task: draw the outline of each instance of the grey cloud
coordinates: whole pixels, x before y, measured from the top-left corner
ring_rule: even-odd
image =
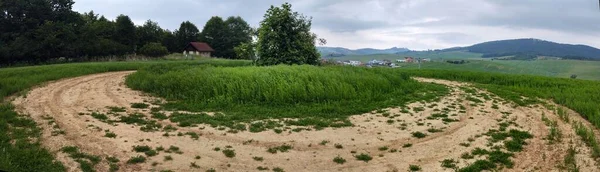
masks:
[[[600,46],[600,42],[588,41],[600,39],[600,12],[597,1],[591,0],[431,0],[289,0],[295,10],[313,18],[313,28],[317,28],[331,37],[330,43],[337,44],[331,46],[346,46],[348,41],[336,41],[336,39],[356,33],[356,41],[365,41],[365,47],[372,45],[368,41],[380,46],[405,46],[410,48],[425,49],[442,46],[472,44],[482,40],[512,38],[516,35],[528,37],[554,39],[571,43],[585,42]],[[93,10],[97,13],[113,18],[120,14],[127,14],[136,22],[144,21],[148,19],[159,22],[162,27],[175,30],[181,22],[188,20],[200,27],[212,16],[240,16],[247,20],[253,27],[257,27],[267,9],[272,5],[281,5],[285,0],[150,0],[76,0],[75,9],[84,12]],[[498,28],[501,33],[486,33],[482,28]],[[390,39],[384,40],[374,40],[382,35],[389,35]],[[412,42],[404,42],[400,45],[393,40],[416,40]],[[536,30],[543,30],[548,32],[541,33]],[[429,39],[426,42],[418,39]]]

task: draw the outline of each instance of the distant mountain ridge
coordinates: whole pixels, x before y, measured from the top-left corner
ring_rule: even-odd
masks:
[[[567,59],[594,60],[600,60],[600,49],[585,45],[562,44],[538,39],[529,38],[527,39],[522,39],[502,40],[486,42],[462,48],[452,48],[452,50],[465,50],[471,52],[483,54],[482,57],[487,58],[495,57],[512,56],[529,57],[546,56],[559,57]],[[449,48],[445,51],[451,50]]]
[[[353,50],[345,48],[339,47],[317,47],[317,49],[322,56],[325,57],[337,57],[351,55],[364,55],[385,54],[393,54],[401,52],[405,52],[410,51],[409,49],[405,48],[401,48],[395,47],[387,49],[381,49],[365,48]]]

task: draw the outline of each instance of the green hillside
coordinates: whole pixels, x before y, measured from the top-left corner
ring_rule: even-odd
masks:
[[[462,51],[452,51],[448,52],[432,51],[425,51],[421,52],[408,52],[397,54],[354,56],[350,56],[331,58],[337,60],[356,60],[364,62],[375,59],[380,61],[385,59],[392,60],[401,59],[407,56],[421,58],[430,58],[432,62],[420,64],[422,69],[445,69],[490,72],[516,74],[524,74],[544,76],[567,78],[574,74],[580,79],[593,80],[600,80],[600,61],[565,60],[534,60],[530,61],[518,60],[496,60],[481,58],[481,54]],[[465,60],[470,62],[462,65],[447,63],[446,60]],[[401,68],[418,68],[418,64],[398,63]]]

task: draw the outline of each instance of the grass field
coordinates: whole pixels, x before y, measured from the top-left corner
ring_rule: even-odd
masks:
[[[40,129],[33,120],[25,116],[20,115],[15,112],[13,106],[3,100],[0,104],[0,170],[12,171],[16,172],[21,171],[65,171],[63,165],[54,161],[54,155],[50,154],[47,150],[41,147],[39,138],[41,133]],[[114,62],[92,63],[80,63],[38,66],[11,68],[0,69],[0,96],[7,97],[20,92],[24,92],[31,88],[45,82],[65,78],[112,71],[135,70],[145,66],[156,64],[164,64],[181,66],[210,64],[216,66],[230,66],[249,65],[251,61],[238,61],[205,59],[192,61],[160,61],[138,62]]]
[[[477,87],[485,89],[505,99],[510,100],[520,105],[528,105],[540,102],[533,99],[525,99],[521,96],[551,100],[574,110],[597,127],[600,127],[600,83],[596,81],[578,80],[526,75],[510,75],[497,73],[512,73],[567,77],[573,72],[583,79],[596,79],[597,62],[544,60],[534,61],[497,61],[473,60],[469,64],[457,65],[441,62],[425,63],[422,70],[416,70],[414,64],[400,68],[377,68],[293,66],[253,67],[233,67],[250,65],[251,61],[239,61],[203,59],[190,61],[109,62],[103,63],[80,63],[0,69],[0,95],[5,97],[24,92],[33,87],[42,83],[58,79],[112,71],[139,70],[127,79],[127,84],[133,88],[142,90],[172,101],[163,107],[174,109],[179,109],[195,111],[218,111],[224,114],[210,115],[175,114],[169,117],[171,121],[176,122],[183,126],[201,123],[235,128],[238,123],[259,125],[251,121],[268,119],[297,118],[301,120],[287,121],[289,125],[324,127],[338,127],[351,125],[346,119],[351,115],[364,113],[387,107],[400,106],[410,101],[431,100],[447,93],[447,88],[438,85],[419,83],[409,78],[415,76],[476,83]],[[14,112],[14,107],[7,102],[0,103],[0,169],[10,171],[65,171],[64,166],[54,160],[54,156],[40,145],[40,129],[32,119]],[[578,133],[594,150],[596,155],[600,155],[600,149],[595,137],[584,127],[579,127]],[[266,122],[254,128],[263,128],[270,123]],[[496,73],[484,73],[476,71],[498,72]],[[439,68],[452,70],[434,70]],[[471,70],[462,72],[456,70]]]
[[[439,69],[458,70],[515,74],[522,74],[544,76],[565,78],[569,78],[573,74],[577,75],[579,79],[592,80],[600,80],[600,61],[563,60],[536,60],[532,61],[516,60],[494,60],[481,58],[481,54],[455,51],[453,52],[410,52],[394,55],[380,55],[354,56],[336,57],[337,60],[356,60],[364,62],[374,59],[381,60],[386,59],[394,61],[408,56],[412,57],[429,58],[434,62],[424,63],[420,64],[422,69]],[[420,66],[417,64],[398,63],[400,67],[414,69]],[[465,60],[470,62],[460,65],[456,64],[447,63],[446,60]]]
[[[126,83],[132,88],[155,94],[175,102],[166,105],[167,108],[200,112],[222,112],[223,116],[202,116],[184,115],[172,120],[194,124],[201,123],[207,123],[232,127],[237,123],[244,122],[248,123],[256,120],[271,119],[296,118],[305,121],[311,121],[305,125],[322,127],[339,126],[348,126],[347,117],[351,115],[365,113],[377,109],[403,105],[409,101],[430,100],[446,93],[445,87],[436,85],[420,83],[413,80],[407,75],[400,73],[396,70],[385,68],[372,69],[345,67],[284,66],[262,67],[186,67],[174,69],[165,65],[155,65],[141,70],[129,76]]]

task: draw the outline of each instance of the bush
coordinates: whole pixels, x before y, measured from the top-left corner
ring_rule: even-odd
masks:
[[[127,163],[130,164],[144,163],[146,160],[146,158],[142,156],[135,156],[137,157],[133,157],[128,160]]]
[[[149,43],[145,45],[139,50],[140,54],[151,57],[159,57],[164,56],[168,54],[168,51],[166,47],[162,46],[162,44],[158,43]]]
[[[370,155],[362,153],[363,154],[357,155],[354,157],[358,160],[367,162],[373,159]]]

